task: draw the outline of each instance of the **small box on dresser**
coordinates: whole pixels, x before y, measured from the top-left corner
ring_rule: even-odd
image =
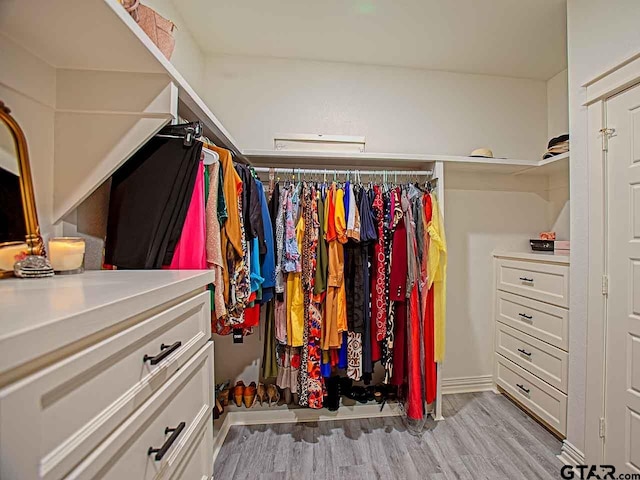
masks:
[[[519,404],[530,414],[562,437],[566,434],[568,378],[569,290],[569,257],[563,255],[504,252],[494,252],[495,276],[494,318],[495,322],[495,349],[494,380],[498,388]]]

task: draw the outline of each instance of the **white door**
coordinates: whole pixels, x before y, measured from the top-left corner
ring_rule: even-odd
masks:
[[[618,95],[607,102],[606,111],[606,127],[615,129],[615,135],[609,140],[607,162],[609,179],[608,184],[608,261],[609,289],[607,324],[605,416],[606,423],[605,447],[605,463],[614,465],[618,472],[640,473],[640,85]]]

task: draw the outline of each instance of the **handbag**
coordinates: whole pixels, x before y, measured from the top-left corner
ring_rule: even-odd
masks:
[[[175,47],[175,39],[173,35],[175,24],[158,13],[153,9],[145,5],[141,4],[139,0],[124,0],[122,5],[152,41],[160,50],[167,59],[170,59]]]

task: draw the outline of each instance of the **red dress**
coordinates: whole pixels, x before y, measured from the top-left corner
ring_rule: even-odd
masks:
[[[427,404],[432,403],[436,397],[436,384],[437,374],[435,358],[434,331],[434,292],[432,286],[428,293],[424,292],[422,296],[423,302],[422,308],[424,320],[425,371],[426,375],[425,383],[426,389],[426,400]],[[424,195],[423,201],[425,220],[427,224],[431,221],[432,215],[432,200],[430,195]]]
[[[394,231],[389,293],[390,299],[395,302],[395,318],[393,352],[393,372],[391,383],[395,385],[402,385],[406,376],[406,364],[405,360],[407,355],[406,335],[407,321],[407,307],[406,290],[408,270],[407,254],[407,234],[404,217],[402,218]]]

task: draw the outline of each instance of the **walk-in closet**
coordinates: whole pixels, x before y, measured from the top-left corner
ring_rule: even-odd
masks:
[[[282,1],[158,0],[4,0],[0,12],[0,479],[379,479],[640,478],[640,330],[637,313],[637,118],[640,77],[640,7],[634,0],[616,0],[606,7],[594,0],[475,0],[382,2],[377,0]]]

